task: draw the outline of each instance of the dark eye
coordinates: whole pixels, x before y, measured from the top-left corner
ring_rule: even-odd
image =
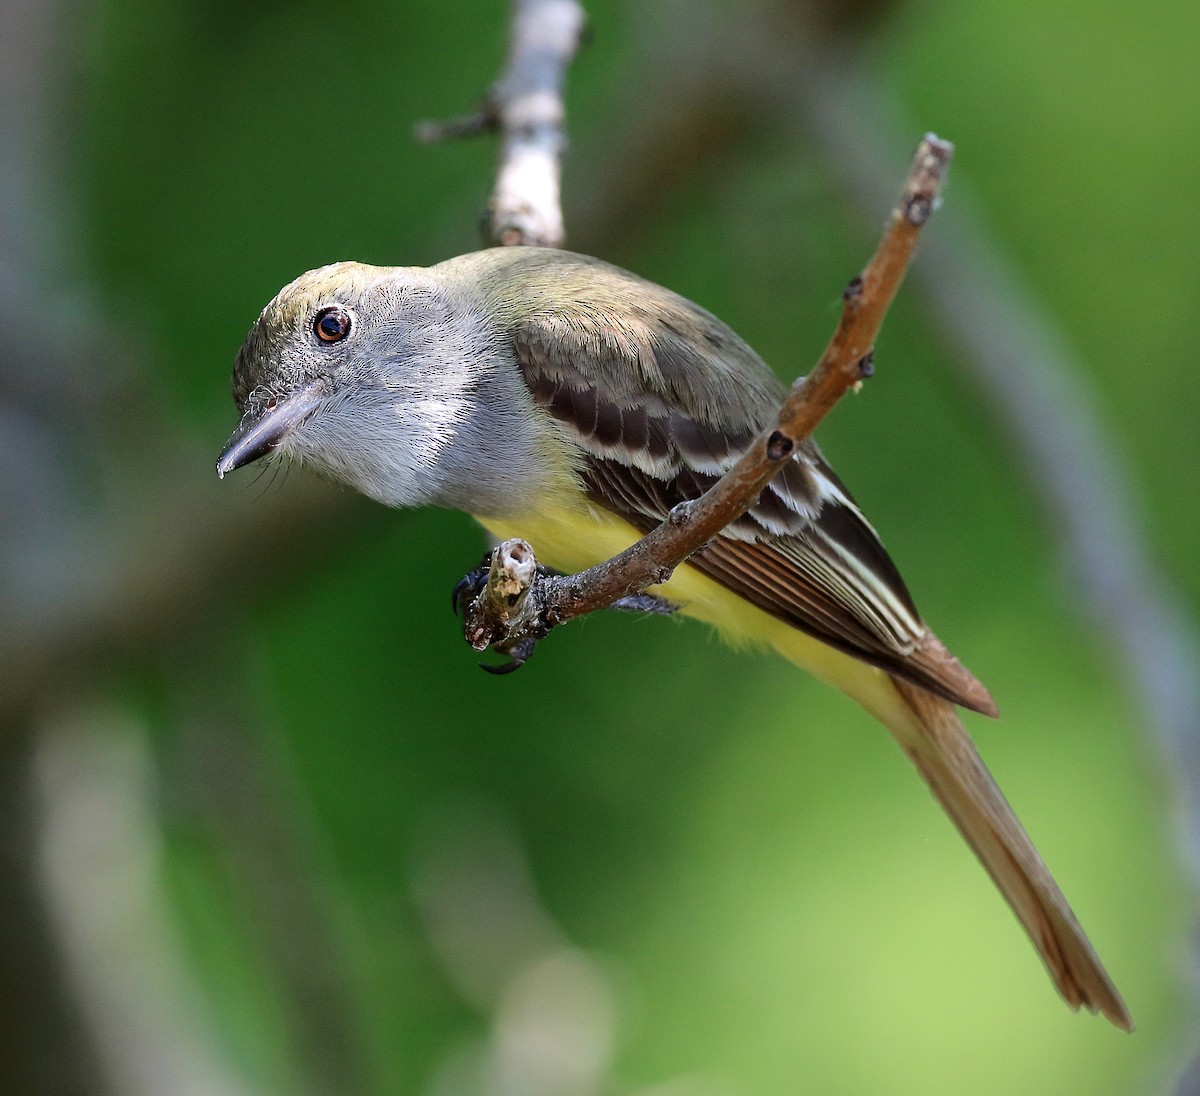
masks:
[[[343,339],[350,333],[351,321],[350,314],[343,308],[337,305],[322,309],[316,314],[313,325],[314,332],[319,340],[326,343],[334,343]]]

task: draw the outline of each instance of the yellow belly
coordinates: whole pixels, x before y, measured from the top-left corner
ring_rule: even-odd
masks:
[[[853,698],[884,724],[897,730],[913,718],[885,672],[851,657],[811,637],[758,608],[686,564],[678,568],[668,582],[652,589],[677,605],[684,614],[714,626],[726,641],[738,646],[752,645],[772,647],[788,660]],[[578,508],[529,515],[519,518],[477,518],[499,540],[520,536],[531,544],[540,562],[565,573],[573,573],[613,557],[640,537],[634,528],[613,515],[585,504]]]

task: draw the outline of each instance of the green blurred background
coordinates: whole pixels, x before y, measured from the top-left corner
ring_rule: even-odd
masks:
[[[744,1096],[811,1093],[1118,1093],[1175,1091],[1197,1044],[1190,945],[1194,908],[1180,821],[1181,753],[1165,753],[1118,650],[1058,553],[1060,531],[1013,436],[943,335],[949,321],[915,275],[884,330],[874,380],[821,428],[821,444],[887,541],[927,619],[998,697],[1004,721],[971,720],[981,750],[1073,902],[1140,1025],[1132,1038],[1063,1007],[1010,913],[886,735],[852,704],[770,656],[727,650],[699,625],[601,614],[553,635],[522,672],[499,680],[479,671],[449,612],[449,590],[485,547],[468,518],[443,512],[392,513],[297,474],[214,478],[213,460],[235,422],[228,370],[246,329],[275,289],[305,269],[341,258],[419,265],[475,248],[496,157],[491,139],[423,148],[409,138],[413,123],[470,109],[504,61],[507,9],[497,2],[122,0],[55,4],[8,0],[1,285],[8,347],[0,355],[0,562],[3,831],[0,1088],[17,1093],[117,1093]],[[837,320],[841,287],[868,256],[886,209],[851,198],[858,183],[896,190],[918,136],[930,128],[958,145],[945,208],[927,232],[972,241],[1020,287],[1081,369],[1071,397],[1096,408],[1172,604],[1193,627],[1200,602],[1195,289],[1200,252],[1199,7],[1176,1],[901,0],[843,6],[590,0],[591,40],[571,72],[564,190],[569,242],[673,287],[726,318],[788,379],[814,361]],[[834,159],[819,93],[862,122],[879,177]]]

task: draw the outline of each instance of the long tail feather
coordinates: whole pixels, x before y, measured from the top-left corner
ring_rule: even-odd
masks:
[[[916,727],[891,728],[933,792],[1004,895],[1027,932],[1062,996],[1072,1008],[1084,1007],[1102,1014],[1118,1027],[1131,1032],[1134,1024],[1121,998],[1051,874],[976,751],[952,704],[914,685],[893,678],[894,685],[915,717]]]

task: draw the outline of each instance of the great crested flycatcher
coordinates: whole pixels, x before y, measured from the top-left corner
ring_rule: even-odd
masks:
[[[243,417],[216,464],[220,476],[270,453],[285,453],[389,506],[439,505],[471,513],[496,537],[523,536],[543,562],[569,573],[602,562],[659,523],[673,506],[705,491],[772,421],[783,399],[784,387],[751,348],[717,318],[678,295],[603,262],[558,250],[511,247],[468,254],[429,268],[380,268],[345,261],[306,273],[276,295],[251,329],[233,367],[233,393]],[[751,508],[658,588],[662,595],[731,638],[764,643],[855,699],[890,730],[1012,906],[1068,1005],[1101,1012],[1120,1028],[1132,1030],[1131,1017],[1053,878],[980,759],[955,710],[955,704],[995,717],[993,698],[928,629],[879,538],[814,444],[803,444]]]

